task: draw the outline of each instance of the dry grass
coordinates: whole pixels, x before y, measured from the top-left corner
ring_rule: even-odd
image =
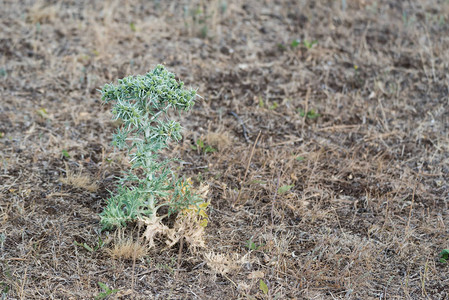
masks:
[[[81,174],[81,171],[77,174],[72,173],[69,169],[67,163],[65,164],[66,168],[66,177],[62,177],[61,176],[60,181],[65,184],[74,186],[75,188],[79,188],[84,189],[90,192],[97,192],[98,188],[98,185],[94,182],[92,182],[92,178],[89,177],[91,176]]]
[[[148,248],[142,241],[138,239],[134,239],[132,235],[129,235],[122,230],[118,230],[115,234],[114,239],[114,245],[111,247],[104,250],[114,259],[118,259],[133,260],[140,259],[146,256],[148,252]]]
[[[92,299],[101,292],[97,282],[119,289],[116,298],[153,299],[272,299],[446,299],[449,295],[448,265],[438,262],[438,253],[449,246],[449,112],[448,108],[449,38],[449,3],[445,1],[348,1],[344,11],[340,1],[164,1],[144,2],[126,1],[3,1],[0,13],[0,218],[0,292],[5,299]],[[129,166],[124,156],[109,145],[115,125],[110,120],[109,107],[100,105],[98,87],[127,75],[144,73],[161,62],[202,95],[191,114],[178,117],[186,132],[183,142],[166,155],[181,157],[180,172],[197,184],[209,185],[210,221],[203,234],[205,246],[192,251],[178,239],[168,250],[163,239],[153,238],[154,248],[135,237],[144,235],[145,229],[123,235],[95,252],[76,245],[94,246],[108,234],[99,230],[99,215],[110,190],[116,189],[116,177]],[[218,151],[207,153],[190,148],[200,139]],[[260,288],[260,279],[269,287],[266,295]]]

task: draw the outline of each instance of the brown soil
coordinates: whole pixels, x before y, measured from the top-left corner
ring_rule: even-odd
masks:
[[[0,15],[0,290],[2,299],[92,299],[103,292],[98,281],[117,291],[108,296],[112,299],[441,299],[449,298],[449,265],[439,262],[439,253],[449,246],[449,76],[449,1],[398,1],[226,0],[198,1],[2,1]],[[115,235],[100,231],[99,214],[121,171],[129,167],[125,156],[110,145],[114,125],[108,107],[101,105],[99,87],[131,74],[144,74],[160,62],[201,95],[192,113],[181,116],[185,139],[169,155],[183,160],[179,173],[210,186],[210,220],[206,230],[207,249],[194,254],[185,246],[178,264],[179,244],[166,251],[162,243],[134,260],[111,255]],[[219,151],[206,153],[191,148],[199,138]],[[110,243],[90,251],[79,244],[95,247],[100,239]]]

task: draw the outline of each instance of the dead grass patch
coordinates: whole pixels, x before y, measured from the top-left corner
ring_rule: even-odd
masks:
[[[148,251],[148,247],[138,238],[134,239],[130,233],[125,234],[125,231],[121,230],[117,230],[114,234],[113,244],[112,248],[106,249],[106,252],[114,259],[122,259],[133,260],[140,259],[147,255]]]
[[[90,192],[96,192],[98,189],[98,184],[94,182],[93,183],[93,179],[90,176],[82,174],[82,170],[81,170],[77,173],[71,172],[67,164],[66,165],[66,170],[65,172],[66,176],[59,179],[62,183],[73,186],[76,188],[79,188],[84,189]]]
[[[232,141],[228,133],[226,132],[208,132],[205,137],[206,144],[211,146],[215,148],[215,149],[222,150],[231,145]]]

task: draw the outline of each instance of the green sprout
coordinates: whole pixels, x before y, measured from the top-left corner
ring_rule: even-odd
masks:
[[[319,117],[321,115],[318,113],[313,109],[310,110],[306,112],[302,109],[297,109],[297,113],[298,111],[301,117],[305,117],[309,119],[315,119]]]
[[[191,145],[191,149],[196,150],[197,150],[200,152],[204,152],[205,154],[209,153],[213,153],[217,151],[218,150],[209,145],[207,145],[200,139],[199,138],[196,142],[196,145]]]
[[[440,258],[440,262],[443,263],[448,263],[449,259],[449,249],[444,249],[440,252],[439,256]]]
[[[70,158],[71,157],[68,151],[64,149],[61,151],[62,156],[66,158]]]
[[[251,240],[253,239],[251,239],[247,241],[246,242],[245,246],[250,250],[252,251],[257,250],[265,245],[263,244],[257,245],[256,243]]]
[[[101,282],[98,282],[98,285],[102,288],[103,292],[102,292],[95,297],[96,300],[100,300],[105,299],[112,294],[116,293],[120,290],[116,289],[111,289],[105,284]]]
[[[305,47],[309,50],[310,49],[316,44],[319,42],[315,40],[314,41],[310,41],[304,40],[303,43]]]
[[[293,49],[299,46],[300,42],[300,40],[296,39],[292,41],[290,45],[291,48]]]
[[[90,246],[86,243],[79,243],[75,241],[74,240],[74,245],[81,247],[82,247],[88,251],[92,253],[100,249],[104,246],[104,241],[99,237],[97,244],[93,247]]]

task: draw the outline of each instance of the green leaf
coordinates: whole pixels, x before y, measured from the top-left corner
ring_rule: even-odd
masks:
[[[255,250],[257,249],[257,245],[251,240],[248,240],[246,243],[246,247],[250,250]]]
[[[61,152],[64,157],[69,158],[71,157],[67,150],[63,149]]]
[[[94,249],[93,249],[88,245],[85,243],[79,243],[75,241],[74,244],[78,246],[80,246],[84,248],[90,252],[94,252]]]
[[[217,151],[216,149],[211,146],[207,145],[205,149],[204,150],[205,153],[212,153]]]
[[[98,285],[105,291],[107,291],[111,289],[105,284],[101,282],[98,282]]]
[[[278,188],[278,194],[284,194],[288,192],[294,185],[284,185]]]
[[[96,296],[95,299],[98,300],[105,299],[110,295],[119,291],[118,289],[111,289],[105,284],[101,282],[98,282],[98,285],[102,288],[104,292],[101,293]]]
[[[305,157],[299,156],[295,158],[296,160],[300,162],[301,161],[305,160]]]
[[[250,239],[251,240],[246,241],[246,247],[250,250],[257,250],[265,245],[266,244],[262,244],[258,245],[255,243]]]
[[[201,149],[205,148],[204,147],[204,142],[200,139],[198,139],[197,142],[198,147]]]
[[[447,263],[449,259],[449,249],[444,249],[440,252],[439,257],[440,255],[440,262],[443,263]]]
[[[293,40],[290,45],[292,47],[290,48],[294,48],[298,47],[299,43],[300,44],[299,40]]]
[[[45,108],[40,108],[42,109],[39,109],[36,111],[39,116],[40,116],[44,119],[49,119],[49,116]]]
[[[132,22],[131,21],[130,26],[131,31],[136,32],[136,27],[134,22]]]
[[[259,287],[260,289],[265,295],[268,294],[268,287],[266,283],[261,279],[260,280]]]
[[[304,45],[307,49],[311,49],[313,46],[314,45],[318,43],[319,42],[315,40],[310,42],[306,40],[303,41]]]
[[[299,112],[300,116],[303,117],[305,116],[310,119],[314,119],[320,116],[320,114],[319,114],[313,109],[310,110],[306,113],[303,109],[299,108],[298,107],[297,112]]]
[[[261,96],[259,96],[258,100],[259,98],[259,103],[258,104],[260,108],[263,108],[264,106],[265,105],[263,100]]]
[[[314,119],[320,116],[317,112],[316,114],[316,111],[312,109],[313,110],[310,110],[307,114],[307,118],[312,119]]]
[[[277,102],[273,102],[273,104],[268,108],[271,110],[276,110],[274,109],[278,108],[279,104]]]

